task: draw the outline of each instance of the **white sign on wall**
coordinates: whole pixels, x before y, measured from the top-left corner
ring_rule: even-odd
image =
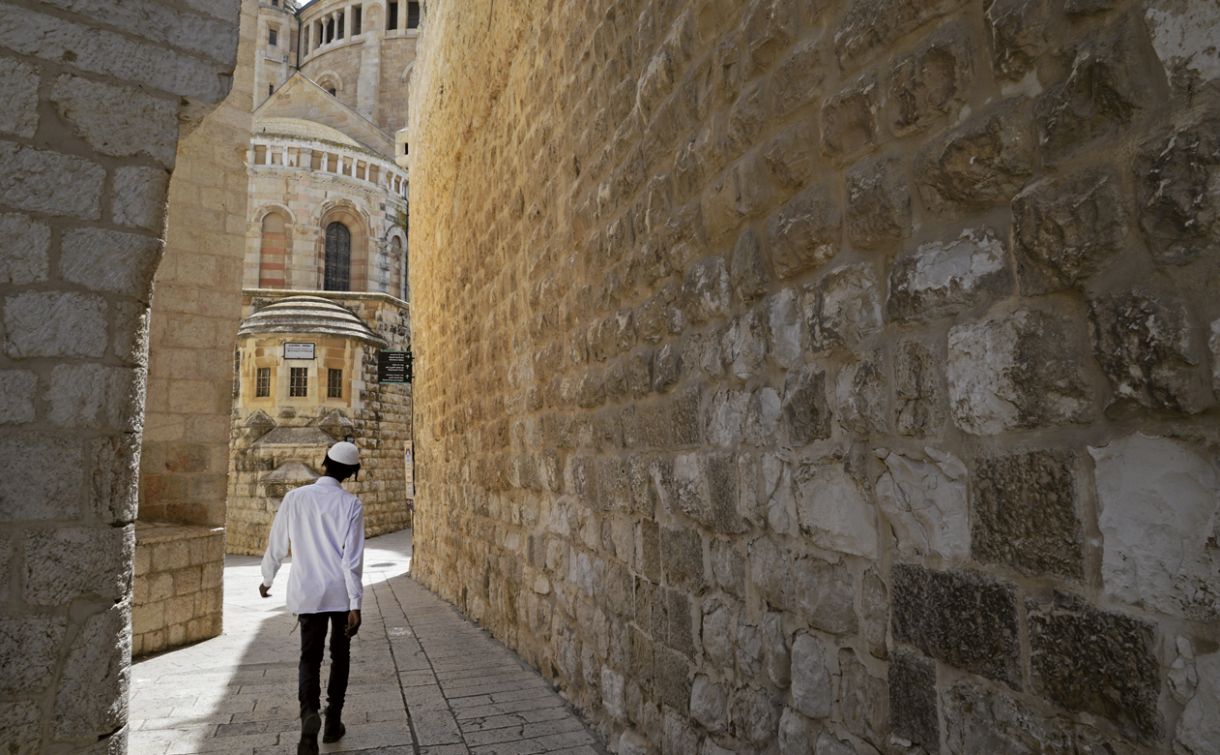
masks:
[[[313,360],[315,357],[315,344],[311,343],[295,342],[285,342],[283,345],[283,359],[290,359]]]

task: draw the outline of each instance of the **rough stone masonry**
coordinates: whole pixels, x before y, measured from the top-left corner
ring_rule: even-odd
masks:
[[[624,753],[1220,752],[1220,111],[1220,5],[1203,0],[466,0],[428,5],[412,91],[412,236],[419,488],[414,572],[554,679]]]
[[[0,748],[6,753],[116,753],[126,751],[127,687],[131,648],[132,557],[147,364],[148,318],[151,282],[162,253],[166,197],[181,127],[190,130],[229,91],[236,52],[240,0],[0,0],[0,77],[6,88],[0,115],[0,458],[5,461],[0,483]]]

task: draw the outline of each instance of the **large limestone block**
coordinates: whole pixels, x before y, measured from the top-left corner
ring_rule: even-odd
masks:
[[[798,494],[796,505],[800,526],[815,545],[841,553],[876,558],[878,550],[877,515],[876,507],[846,470],[843,462],[831,460],[804,464],[797,470],[796,479]]]
[[[53,680],[59,651],[66,631],[66,622],[61,618],[24,618],[0,618],[0,667],[6,670],[0,677],[0,694],[9,695],[25,694],[46,688]]]
[[[131,590],[131,575],[129,569],[134,550],[134,526],[123,527],[78,527],[41,531],[28,536],[25,552],[25,599],[34,605],[55,606],[70,601],[78,596],[92,594],[109,601],[119,601]]]
[[[1202,258],[1214,257],[1220,249],[1220,148],[1220,138],[1215,127],[1215,111],[1208,111],[1177,124],[1167,126],[1141,145],[1134,164],[1136,181],[1140,226],[1155,258],[1165,264],[1180,265]]]
[[[957,313],[986,302],[1010,291],[1012,287],[1004,245],[990,229],[967,229],[956,239],[947,243],[929,242],[898,258],[891,271],[887,312],[891,318],[899,320],[928,320]]]
[[[967,472],[964,464],[952,454],[928,448],[924,458],[881,449],[878,454],[886,467],[876,484],[877,501],[896,538],[899,554],[907,558],[933,556],[947,560],[967,559],[970,552],[970,523],[967,493]]]
[[[1173,82],[1182,89],[1189,90],[1201,84],[1220,78],[1220,47],[1216,41],[1220,36],[1220,5],[1213,2],[1198,2],[1194,0],[1154,0],[1146,3],[1145,20],[1150,32],[1153,47]]]
[[[62,738],[94,736],[99,732],[111,732],[125,724],[127,716],[127,693],[131,652],[130,607],[125,601],[88,619],[77,635],[64,664],[59,690],[55,702],[55,733]]]
[[[1220,716],[1215,715],[1220,708],[1220,653],[1212,653],[1196,659],[1195,664],[1198,683],[1186,706],[1178,723],[1175,740],[1176,751],[1194,755],[1220,755]]]
[[[888,671],[888,690],[891,725],[893,733],[915,744],[921,745],[931,751],[936,751],[939,741],[939,728],[936,683],[936,671],[934,662],[911,653],[896,653],[891,660]]]
[[[15,214],[2,214],[0,221],[0,284],[15,284],[20,285],[46,281],[49,270],[50,229],[45,225],[31,221],[27,216]]]
[[[837,675],[837,661],[824,642],[811,634],[801,633],[793,641],[791,676],[793,706],[804,715],[816,719],[826,719],[831,713],[835,698],[835,685],[832,678]]]
[[[1099,506],[1099,525],[1103,540],[1102,581],[1105,593],[1128,603],[1203,621],[1214,621],[1220,614],[1220,546],[1216,543],[1220,526],[1220,463],[1201,449],[1176,440],[1137,433],[1088,451],[1093,456]]]
[[[1020,308],[1011,314],[998,313],[980,322],[957,326],[950,330],[948,338],[948,376],[950,403],[955,423],[964,431],[978,435],[994,435],[1011,429],[1084,422],[1095,416],[1093,389],[1081,357],[1084,337],[1080,323],[1055,314]]]

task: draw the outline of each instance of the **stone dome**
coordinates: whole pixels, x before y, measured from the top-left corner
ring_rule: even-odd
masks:
[[[259,309],[243,320],[238,331],[238,338],[264,334],[320,334],[355,338],[384,346],[384,340],[376,334],[358,317],[348,309],[325,298],[316,296],[292,296],[281,299]]]

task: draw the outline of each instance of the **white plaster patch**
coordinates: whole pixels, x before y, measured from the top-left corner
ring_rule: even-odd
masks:
[[[1002,243],[989,230],[966,229],[957,240],[947,243],[934,242],[922,245],[916,251],[916,263],[907,284],[912,294],[934,291],[952,290],[968,293],[976,289],[985,276],[1003,271],[1005,267],[1005,251]]]
[[[905,556],[936,556],[946,559],[968,558],[970,550],[970,527],[966,480],[967,471],[963,463],[953,455],[928,448],[925,452],[929,459],[912,458],[889,450],[879,450],[877,454],[887,468],[876,483],[877,501],[896,535],[899,552]]]
[[[1123,601],[1198,620],[1214,620],[1220,613],[1220,482],[1216,460],[1205,457],[1196,449],[1181,442],[1137,433],[1100,448],[1088,448],[1096,465],[1096,480],[1100,511],[1099,525],[1103,538],[1102,578],[1105,592]]]
[[[1020,419],[1015,386],[1005,377],[1014,363],[1017,332],[1016,321],[1025,314],[1019,313],[1005,323],[984,322],[955,327],[949,331],[947,372],[951,406],[955,420],[962,429],[974,434],[995,434],[1017,425]]]
[[[877,532],[875,509],[867,500],[854,480],[848,476],[841,463],[831,463],[823,465],[803,468],[799,474],[797,508],[801,528],[810,533],[812,542],[817,546],[839,552],[873,558],[877,557]]]
[[[1214,0],[1199,2],[1183,0],[1155,0],[1146,11],[1145,16],[1157,55],[1170,73],[1179,68],[1189,69],[1207,81],[1220,77],[1220,3]]]

